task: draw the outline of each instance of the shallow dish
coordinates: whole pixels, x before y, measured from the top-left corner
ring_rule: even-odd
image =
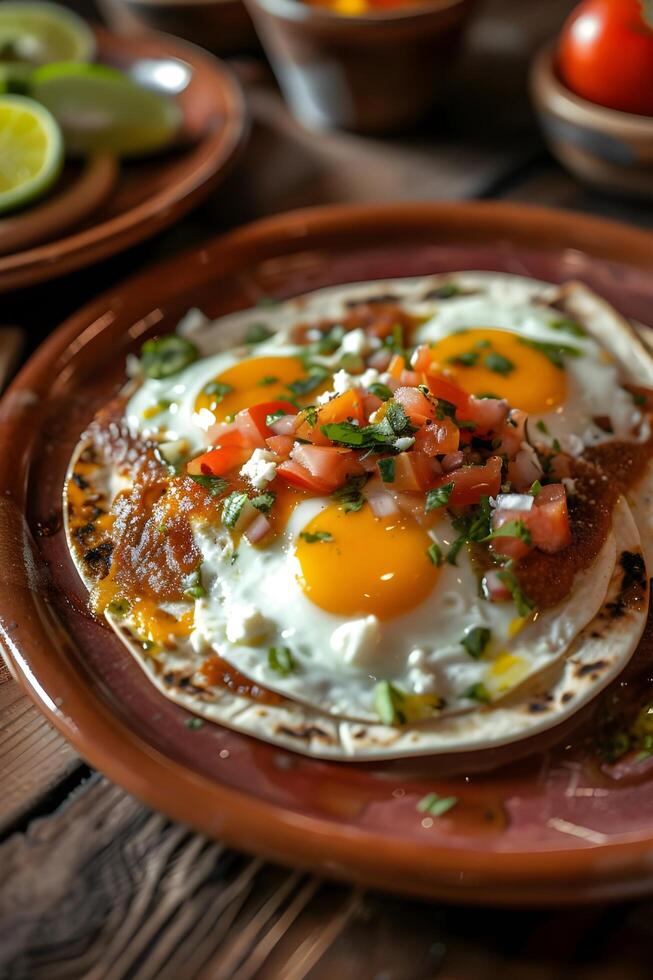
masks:
[[[546,139],[552,152],[565,167],[582,180],[601,189],[636,196],[653,197],[653,118],[631,114],[592,103],[576,95],[565,86],[558,76],[555,64],[555,47],[549,44],[536,56],[531,73],[531,93]]]
[[[240,87],[227,68],[210,55],[180,40],[153,34],[137,39],[123,38],[97,28],[98,60],[125,70],[138,59],[179,59],[190,65],[193,71],[190,83],[179,99],[185,118],[184,143],[178,149],[142,160],[123,163],[113,190],[95,209],[65,235],[43,244],[0,255],[0,293],[62,275],[106,257],[152,235],[187,212],[225,176],[246,133],[246,112]]]
[[[502,756],[348,765],[305,759],[214,726],[188,727],[188,713],[158,695],[118,641],[87,613],[84,589],[71,563],[61,525],[61,490],[67,463],[80,431],[121,380],[126,352],[139,346],[143,336],[171,328],[191,304],[213,315],[254,304],[264,296],[283,297],[339,282],[475,268],[515,272],[548,280],[582,279],[633,318],[646,323],[652,298],[653,238],[642,232],[578,215],[503,205],[479,204],[321,209],[282,216],[253,225],[153,270],[98,299],[61,328],[23,370],[0,406],[0,534],[5,558],[0,568],[0,636],[14,672],[40,707],[90,762],[155,807],[205,832],[267,857],[387,888],[469,902],[545,904],[614,898],[641,893],[653,887],[652,777],[646,768],[634,779],[612,778],[579,756],[579,730],[555,729],[555,738],[529,742],[530,756],[490,771]],[[429,792],[458,797],[458,806],[444,817],[435,819],[417,811],[417,803]],[[633,662],[633,670],[645,669],[652,642],[650,630]]]

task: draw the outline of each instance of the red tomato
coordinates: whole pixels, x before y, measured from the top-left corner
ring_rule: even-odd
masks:
[[[459,446],[460,432],[458,428],[451,419],[445,418],[441,420],[428,421],[421,427],[415,435],[415,442],[414,447],[416,451],[423,453],[430,457],[438,455],[447,455],[457,451]]]
[[[289,402],[282,400],[273,400],[252,406],[239,414],[236,419],[237,423],[243,415],[247,421],[251,421],[262,438],[264,439],[274,434],[266,424],[266,417],[278,411],[281,411],[288,415],[295,415],[297,412],[297,408]]]
[[[282,463],[277,469],[277,476],[291,486],[308,490],[317,494],[331,493],[332,488],[331,484],[319,479],[311,474],[308,469],[291,459]]]
[[[230,445],[214,449],[189,461],[187,471],[191,475],[221,476],[231,470],[242,465],[251,455],[251,449]]]
[[[412,424],[419,427],[427,420],[434,420],[436,413],[435,406],[424,394],[414,387],[401,386],[395,391],[394,396],[395,401],[401,405]]]
[[[464,506],[479,503],[483,496],[496,496],[500,489],[502,461],[500,457],[489,457],[485,465],[465,466],[439,478],[438,485],[444,485],[453,482],[454,486],[449,502],[452,506]]]
[[[653,115],[653,27],[644,20],[642,3],[638,0],[585,0],[578,5],[564,25],[560,38],[558,53],[559,71],[564,82],[573,92],[592,102],[626,112],[644,115]]]
[[[392,489],[401,492],[422,492],[434,486],[438,481],[438,474],[435,473],[432,461],[426,456],[418,452],[401,452],[394,458],[395,466],[395,478],[392,484]]]

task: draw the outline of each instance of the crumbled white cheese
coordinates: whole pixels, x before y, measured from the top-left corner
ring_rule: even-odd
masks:
[[[355,388],[359,383],[359,379],[356,377],[351,375],[342,368],[333,375],[333,393],[339,395]]]
[[[363,329],[357,328],[345,334],[341,343],[340,349],[343,354],[351,354],[361,356],[365,354],[369,348],[368,337]]]
[[[362,375],[351,375],[343,369],[336,372],[333,377],[333,389],[318,396],[316,400],[317,404],[321,405],[325,404],[333,398],[355,388],[369,388],[371,384],[378,383],[381,379],[379,372],[372,368],[368,368]]]
[[[574,433],[570,433],[567,435],[561,437],[560,441],[565,449],[573,456],[577,457],[581,455],[585,447],[584,440]]]
[[[368,388],[373,384],[378,383],[381,379],[379,372],[373,368],[369,368],[359,377],[359,383],[363,388]]]
[[[271,625],[270,621],[255,607],[249,604],[235,604],[229,608],[226,625],[226,633],[227,639],[230,643],[247,645],[259,642],[269,634]]]
[[[277,466],[276,462],[277,458],[275,454],[268,450],[256,448],[250,458],[242,467],[240,471],[240,475],[249,480],[254,488],[261,490],[270,482],[275,479]]]
[[[364,618],[347,622],[336,628],[330,636],[330,647],[345,663],[364,666],[372,664],[380,638],[380,623],[376,616],[371,615]]]
[[[200,428],[205,432],[216,423],[216,418],[213,412],[204,407],[197,412],[193,413],[192,420],[193,424]]]
[[[401,437],[395,440],[394,444],[395,448],[401,452],[408,450],[415,443],[415,437]]]

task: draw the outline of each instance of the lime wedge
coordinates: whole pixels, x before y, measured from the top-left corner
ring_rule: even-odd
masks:
[[[63,163],[64,153],[62,134],[56,121],[47,109],[30,99],[17,95],[0,96],[0,214],[26,204],[49,189],[59,175]]]
[[[37,66],[56,61],[89,61],[95,56],[96,46],[94,34],[84,20],[70,10],[54,3],[4,0],[0,4],[0,63],[19,63]]]
[[[45,66],[36,70],[32,77],[30,94],[50,110],[62,127],[67,151],[75,155],[104,151],[121,156],[137,156],[156,152],[170,145],[178,135],[183,119],[182,111],[173,99],[138,85],[126,75],[114,69],[94,64],[63,63]]]

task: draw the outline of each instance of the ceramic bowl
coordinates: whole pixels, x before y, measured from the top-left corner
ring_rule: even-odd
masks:
[[[410,125],[426,113],[444,92],[452,62],[458,50],[465,25],[476,0],[434,0],[404,9],[372,12],[363,16],[344,16],[294,0],[245,0],[286,99],[294,115],[308,128],[337,127],[363,132],[388,132]]]
[[[102,0],[101,5],[115,28],[128,32],[149,28],[175,35],[195,43],[217,54],[226,54],[257,49],[258,43],[251,20],[241,0]]]
[[[549,44],[541,51],[534,61],[531,73],[531,93],[548,144],[552,152],[564,166],[580,179],[603,190],[645,197],[653,197],[653,118],[626,113],[589,102],[571,92],[561,81],[556,70],[555,45]]]

